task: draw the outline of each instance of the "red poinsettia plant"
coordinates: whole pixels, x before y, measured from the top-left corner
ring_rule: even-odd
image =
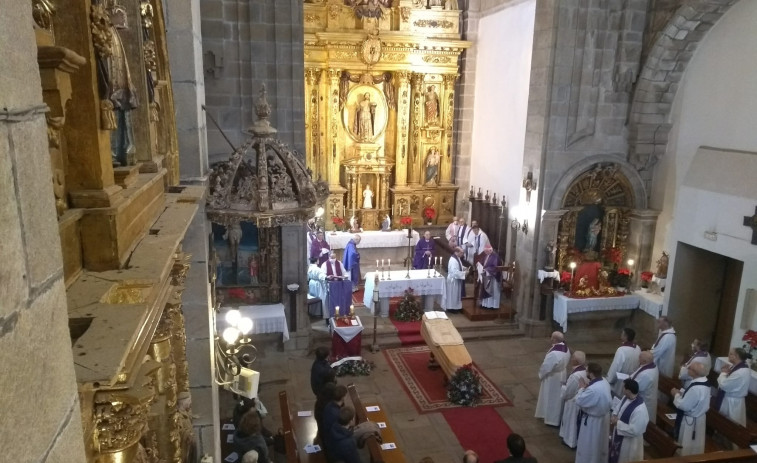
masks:
[[[622,250],[617,247],[612,247],[604,249],[604,256],[605,260],[616,265],[620,265],[622,258]]]
[[[424,208],[423,213],[424,218],[428,221],[429,221],[433,220],[436,216],[436,210],[432,207],[428,207]]]
[[[566,271],[562,271],[560,274],[560,286],[561,286],[568,289],[572,279],[572,275],[571,272]]]
[[[654,276],[654,272],[648,271],[643,271],[645,272],[641,272],[640,276],[641,280],[645,282],[649,282],[651,281],[653,276]]]
[[[404,216],[400,218],[400,224],[403,226],[410,226],[412,223],[412,218],[408,216]]]
[[[342,226],[346,223],[345,222],[343,218],[338,216],[334,216],[333,218],[332,216],[332,221],[335,226]]]
[[[757,332],[751,329],[746,331],[746,332],[742,338],[743,341],[745,341],[744,347],[751,349],[757,348]]]
[[[630,278],[631,273],[629,269],[627,268],[620,268],[619,270],[618,268],[617,274],[620,275],[629,276]]]

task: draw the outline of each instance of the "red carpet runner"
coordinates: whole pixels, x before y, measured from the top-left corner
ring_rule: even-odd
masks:
[[[398,332],[398,336],[402,345],[424,344],[424,340],[420,334],[420,330],[421,322],[406,322],[396,321],[393,317],[394,312],[397,310],[399,302],[402,300],[402,297],[397,297],[393,298],[390,298],[390,307],[389,311],[390,315],[390,320],[397,330]],[[364,288],[360,288],[359,290],[353,293],[353,303],[363,305]]]
[[[507,424],[493,407],[460,407],[441,411],[441,412],[463,449],[472,449],[478,454],[480,463],[489,463],[506,458],[509,454],[506,445],[507,436],[512,432]]]

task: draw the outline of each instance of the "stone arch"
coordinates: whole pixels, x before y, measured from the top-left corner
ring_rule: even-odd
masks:
[[[682,77],[698,45],[713,26],[738,0],[691,0],[686,2],[679,8],[659,35],[651,49],[641,71],[634,93],[629,116],[629,161],[637,170],[650,172],[658,159],[666,152],[669,133],[672,125],[669,121],[672,105]]]
[[[618,155],[606,154],[601,154],[587,157],[582,159],[569,168],[558,181],[553,190],[549,203],[549,210],[556,210],[561,209],[564,196],[575,179],[580,175],[599,163],[613,163],[619,166],[621,172],[626,178],[630,184],[634,195],[634,201],[635,209],[647,209],[647,196],[643,181],[637,170],[631,165],[622,160]]]

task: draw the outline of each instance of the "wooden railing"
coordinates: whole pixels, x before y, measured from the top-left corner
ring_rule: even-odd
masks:
[[[316,443],[318,429],[315,419],[312,413],[308,416],[293,416],[291,412],[287,396],[286,391],[280,391],[279,396],[279,402],[281,410],[282,420],[282,425],[285,441],[286,457],[285,459],[286,463],[326,463],[326,458],[324,452],[308,453],[303,450],[299,452],[299,448],[303,448],[307,445]]]
[[[405,459],[403,454],[398,448],[383,450],[375,438],[369,437],[365,443],[368,447],[371,459],[371,463],[405,463]],[[350,384],[348,389],[356,414],[356,423],[361,423],[369,420],[369,417],[366,410],[366,406],[378,406],[377,404],[369,403],[363,403],[360,398],[354,384]],[[381,438],[383,443],[396,443],[396,437],[392,428],[383,409],[371,413],[370,420],[376,423],[381,422],[386,424],[385,428],[380,429]]]

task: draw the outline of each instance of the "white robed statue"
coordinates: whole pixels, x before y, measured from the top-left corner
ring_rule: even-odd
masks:
[[[366,209],[371,209],[372,207],[372,201],[373,193],[371,189],[370,185],[367,184],[363,192],[363,208]]]
[[[465,279],[467,274],[467,269],[463,266],[461,258],[463,254],[462,247],[454,247],[454,255],[450,257],[448,264],[448,272],[446,280],[446,285],[442,300],[442,306],[445,311],[452,311],[457,312],[462,310],[462,304],[461,300],[462,292],[462,287],[465,283]]]

